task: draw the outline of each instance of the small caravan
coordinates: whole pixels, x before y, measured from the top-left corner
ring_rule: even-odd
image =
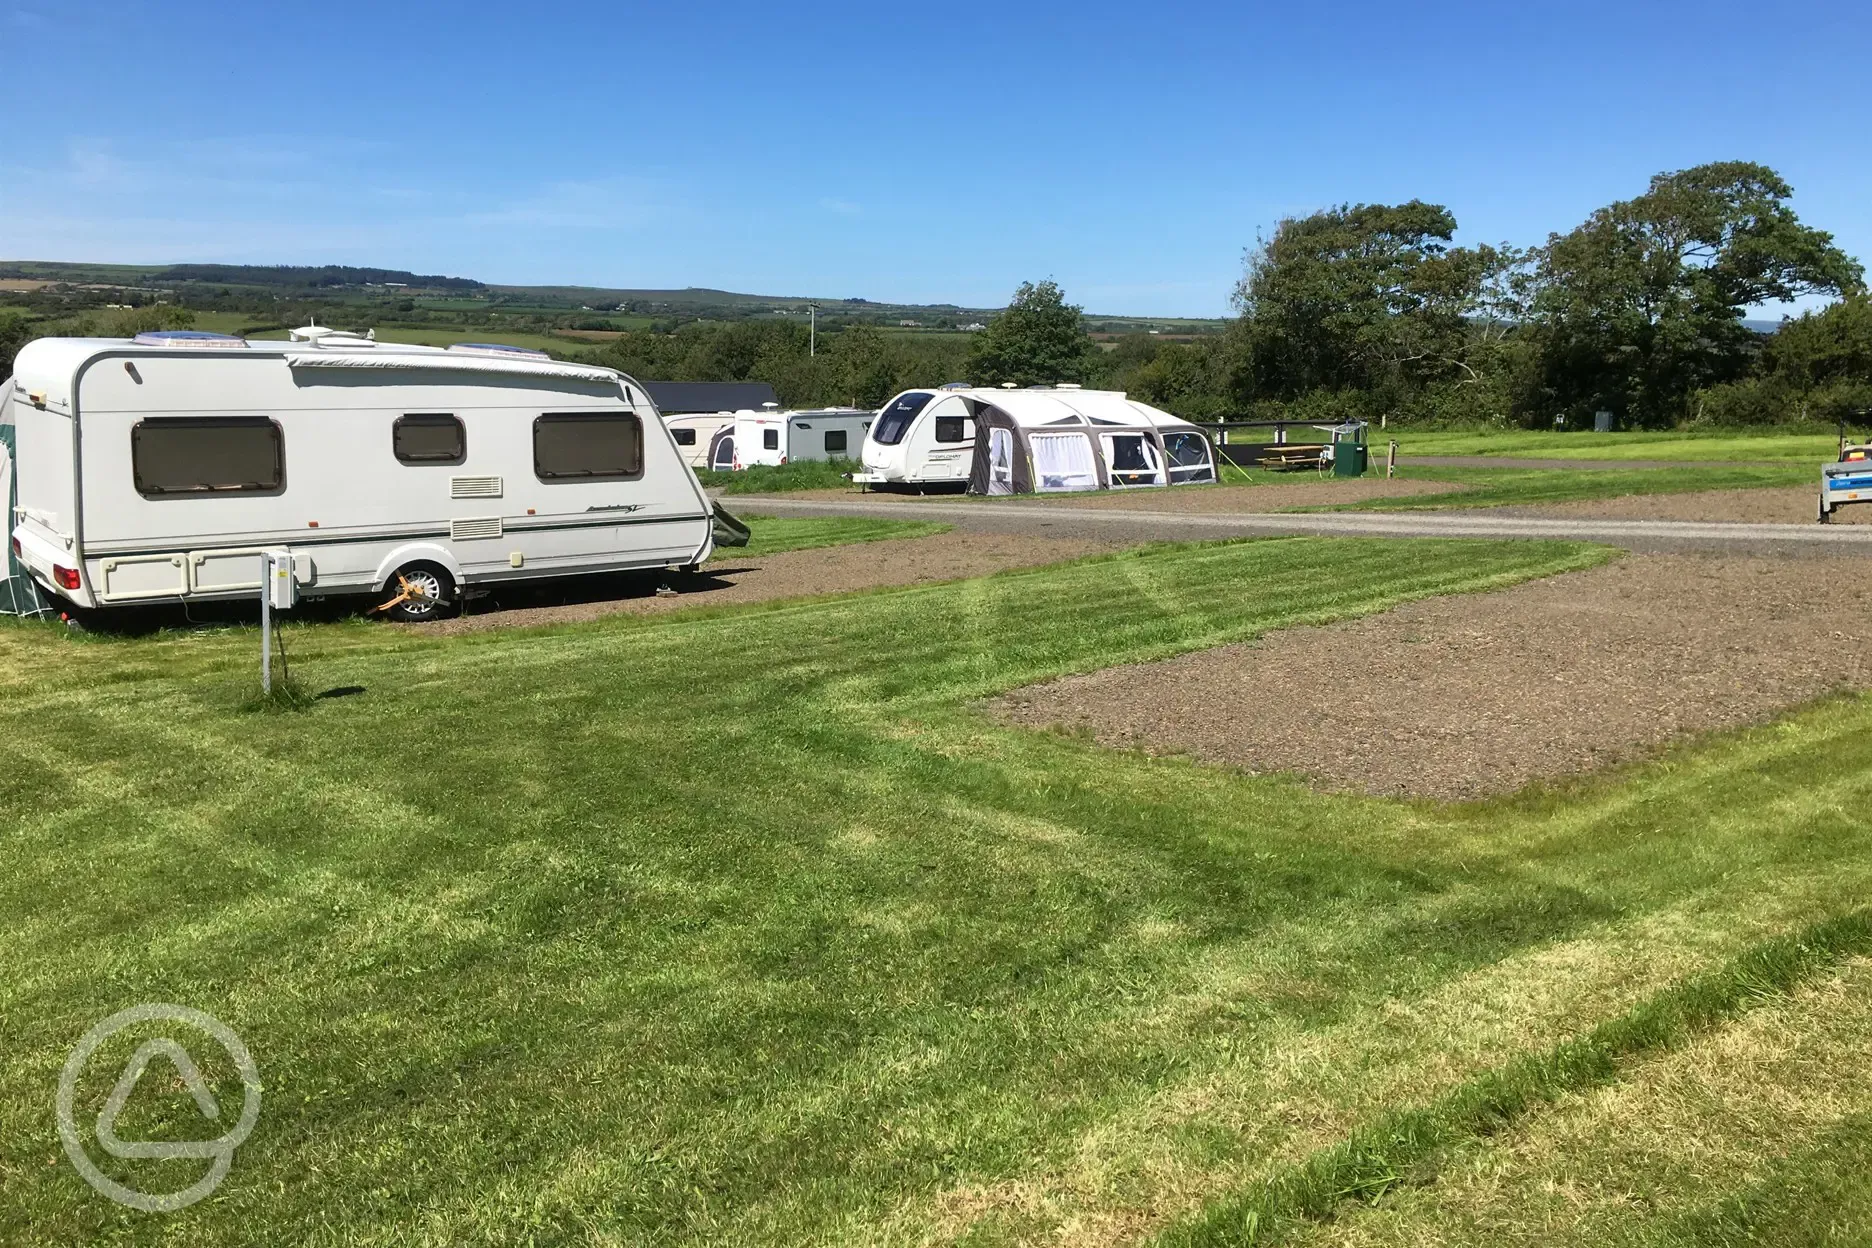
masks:
[[[740,470],[755,466],[774,466],[806,460],[856,459],[876,414],[866,409],[840,408],[780,411],[772,404],[760,410],[742,410],[709,418],[691,417],[699,431],[709,420],[715,423],[699,465],[718,471]],[[698,432],[697,443],[704,444]]]
[[[1115,391],[1092,391],[1073,386],[989,389],[950,385],[934,391],[909,391],[884,407],[863,450],[863,470],[853,480],[875,484],[964,484],[971,493],[1000,494],[1157,487],[1216,481],[1215,451],[1206,434],[1195,425]]]
[[[557,362],[539,352],[492,345],[405,346],[329,331],[303,331],[287,343],[179,331],[119,339],[41,339],[21,348],[12,380],[0,388],[0,423],[13,445],[12,550],[32,582],[78,608],[251,597],[257,593],[262,552],[289,551],[299,595],[375,594],[413,585],[419,593],[393,611],[402,619],[433,618],[471,585],[637,568],[694,567],[709,556],[716,538],[713,507],[640,384],[608,368]]]
[[[692,469],[713,468],[727,470],[733,467],[733,442],[732,435],[735,418],[734,412],[666,414],[663,421],[669,430],[681,456]]]

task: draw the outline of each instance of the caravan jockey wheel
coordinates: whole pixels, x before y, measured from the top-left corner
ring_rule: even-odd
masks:
[[[400,600],[389,606],[386,613],[394,620],[414,623],[443,618],[452,612],[455,587],[452,578],[447,571],[434,564],[416,563],[399,569],[386,589],[399,595]]]

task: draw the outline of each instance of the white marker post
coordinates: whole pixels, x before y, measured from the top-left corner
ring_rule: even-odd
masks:
[[[293,575],[293,560],[290,552],[276,550],[261,552],[261,577],[260,592],[262,645],[261,674],[263,693],[270,695],[272,689],[271,668],[272,633],[272,613],[274,609],[290,609],[296,603],[296,587]]]

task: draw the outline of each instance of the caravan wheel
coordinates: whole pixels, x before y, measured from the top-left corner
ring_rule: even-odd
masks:
[[[445,569],[430,563],[416,563],[399,568],[386,587],[386,593],[392,596],[402,592],[404,582],[420,593],[420,597],[413,596],[388,609],[387,616],[402,622],[422,622],[446,617],[453,612],[456,599],[453,579]]]

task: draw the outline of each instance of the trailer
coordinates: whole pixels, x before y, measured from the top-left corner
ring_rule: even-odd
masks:
[[[11,549],[24,575],[62,607],[88,609],[254,597],[262,551],[289,550],[298,597],[395,595],[395,617],[420,621],[448,612],[471,586],[633,569],[693,568],[709,557],[719,533],[714,509],[640,384],[612,369],[553,361],[543,353],[498,345],[408,346],[311,328],[282,343],[184,331],[149,332],[132,339],[41,339],[23,347],[0,397],[0,424],[13,432]]]
[[[1822,465],[1819,495],[1818,517],[1819,523],[1829,523],[1835,511],[1841,506],[1872,501],[1872,444],[1848,444],[1843,433],[1838,461]]]

